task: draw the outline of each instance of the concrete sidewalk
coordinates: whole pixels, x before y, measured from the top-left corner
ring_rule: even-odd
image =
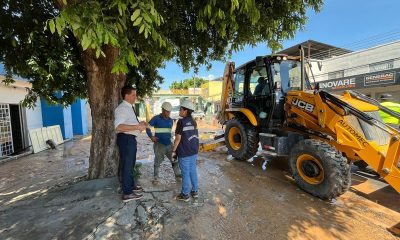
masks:
[[[147,179],[140,183],[146,186],[143,200],[123,203],[118,192],[119,184],[116,178],[111,178],[85,181],[87,170],[91,137],[76,139],[63,145],[58,146],[56,150],[48,150],[1,164],[0,169],[1,182],[0,189],[0,239],[129,239],[158,238],[160,233],[160,222],[163,216],[174,208],[171,203],[179,186],[175,184],[172,172],[166,160],[161,167],[161,175],[171,174],[171,176],[165,177],[161,185],[154,189],[150,182],[152,174],[152,158],[141,168],[142,178]],[[152,152],[152,144],[144,134],[140,138],[140,142],[138,158],[149,159]]]
[[[160,237],[161,223],[164,215],[173,211],[174,206],[169,203],[173,196],[170,191],[164,189],[145,192],[143,200],[123,203],[117,191],[119,184],[116,178],[108,178],[89,181],[84,181],[50,190],[42,195],[11,204],[1,210],[0,215],[1,228],[0,233],[1,239],[138,239],[151,238],[156,239]]]

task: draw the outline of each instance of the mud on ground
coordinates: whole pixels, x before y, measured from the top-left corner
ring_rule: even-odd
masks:
[[[162,182],[158,185],[152,185],[151,178],[153,170],[152,153],[152,144],[143,133],[138,139],[139,144],[138,159],[143,163],[140,181],[145,190],[144,199],[127,203],[121,203],[117,188],[119,184],[116,179],[103,179],[91,181],[84,181],[84,176],[87,170],[90,138],[84,138],[67,143],[56,150],[50,150],[5,163],[0,165],[0,239],[24,239],[28,238],[45,239],[239,239],[399,239],[387,229],[400,223],[400,195],[372,173],[353,170],[353,185],[350,191],[333,201],[323,201],[309,195],[298,188],[287,171],[287,163],[281,159],[269,159],[265,172],[262,168],[265,159],[258,158],[251,162],[242,162],[228,158],[224,148],[209,152],[199,154],[198,165],[200,196],[198,200],[191,199],[189,203],[178,202],[173,198],[180,192],[180,182],[175,180],[170,164],[165,160],[161,166]],[[202,132],[215,131],[213,127],[203,124]]]

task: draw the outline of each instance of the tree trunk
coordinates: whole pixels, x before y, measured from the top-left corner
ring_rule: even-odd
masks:
[[[114,111],[118,104],[120,97],[120,88],[125,82],[126,76],[123,74],[112,74],[111,71],[117,58],[119,53],[119,49],[108,45],[103,48],[107,58],[102,57],[96,59],[94,50],[86,50],[83,54],[83,59],[87,74],[89,90],[89,103],[91,108],[92,120],[92,136],[90,152],[88,176],[89,179],[94,179],[114,176],[117,174],[119,157],[116,145],[116,135],[114,127]]]

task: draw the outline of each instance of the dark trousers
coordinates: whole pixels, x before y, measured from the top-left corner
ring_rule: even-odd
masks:
[[[117,144],[119,149],[120,157],[121,174],[122,180],[122,186],[123,194],[126,195],[132,194],[132,186],[136,186],[134,181],[133,174],[133,170],[136,161],[137,145],[136,137],[132,135],[121,133],[117,133]]]

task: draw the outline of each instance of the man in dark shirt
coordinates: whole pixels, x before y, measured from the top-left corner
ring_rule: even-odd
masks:
[[[258,85],[256,87],[253,95],[255,96],[259,96],[262,95],[262,92],[266,85],[266,82],[264,77],[259,77],[258,80]]]

